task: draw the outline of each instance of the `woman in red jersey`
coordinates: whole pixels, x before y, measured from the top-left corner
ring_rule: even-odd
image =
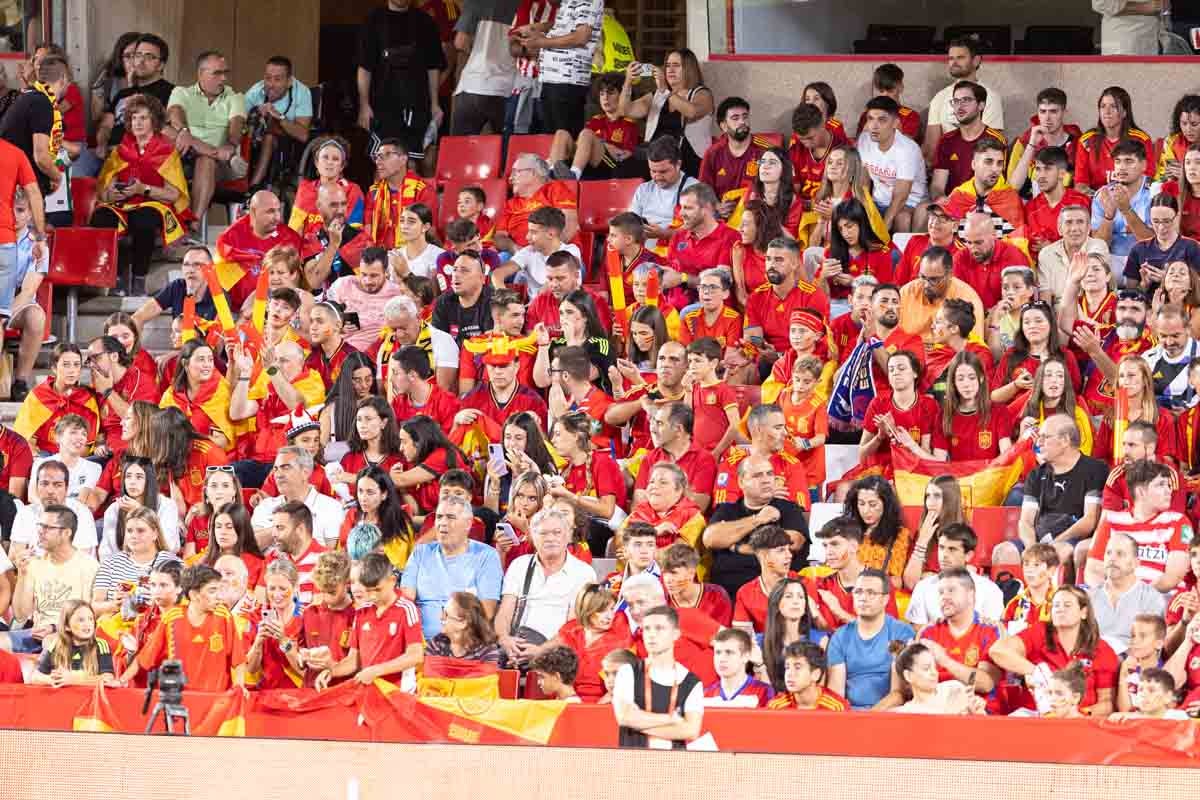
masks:
[[[378,466],[387,472],[401,462],[401,445],[400,432],[391,406],[382,397],[369,396],[358,402],[354,429],[349,440],[349,452],[341,459],[340,467],[333,470],[331,481],[345,485],[351,497],[355,496],[357,476],[366,466]]]
[[[891,245],[879,239],[871,225],[866,208],[855,197],[838,203],[833,210],[829,243],[823,254],[824,260],[818,277],[831,299],[847,299],[850,294],[850,285],[858,275],[872,274],[882,283],[892,283],[897,253]]]
[[[784,233],[781,222],[761,200],[750,200],[746,205],[742,213],[740,225],[741,241],[733,245],[732,254],[733,281],[736,301],[739,307],[744,309],[749,295],[760,288],[768,285],[765,270],[765,253],[768,243]]]
[[[1146,175],[1153,177],[1155,169],[1155,163],[1152,138],[1135,123],[1131,97],[1125,89],[1117,86],[1111,86],[1104,89],[1098,101],[1098,120],[1096,126],[1081,136],[1076,145],[1074,181],[1077,189],[1090,195],[1110,182],[1110,176],[1114,168],[1112,150],[1122,140],[1131,139],[1142,143],[1146,151]]]
[[[575,600],[574,617],[563,625],[555,636],[544,645],[544,649],[559,645],[568,647],[575,653],[580,663],[574,686],[583,703],[597,703],[606,693],[602,664],[603,660],[612,650],[629,648],[633,643],[626,615],[615,613],[616,599],[604,584],[590,583],[582,587]]]
[[[1052,356],[1059,356],[1066,366],[1073,391],[1079,393],[1081,386],[1081,376],[1075,357],[1062,347],[1053,312],[1049,304],[1043,301],[1035,301],[1022,306],[1020,313],[1020,326],[1011,345],[998,363],[992,377],[991,402],[999,404],[1007,404],[1011,410],[1020,409],[1025,403],[1033,383],[1033,377],[1042,362]]]
[[[988,380],[981,361],[973,352],[962,351],[953,358],[949,367],[950,378],[943,404],[941,423],[934,427],[932,441],[934,458],[953,462],[985,459],[990,460],[1011,447],[1012,420],[1005,405],[991,403]]]
[[[1179,460],[1175,421],[1172,415],[1159,407],[1154,394],[1153,380],[1149,363],[1139,355],[1131,355],[1121,358],[1117,365],[1117,389],[1125,389],[1129,398],[1127,422],[1143,420],[1155,426],[1158,436],[1155,454],[1157,460],[1177,465]],[[1124,458],[1124,454],[1114,452],[1115,405],[1108,405],[1103,410],[1099,429],[1093,447],[1092,456],[1114,465]]]

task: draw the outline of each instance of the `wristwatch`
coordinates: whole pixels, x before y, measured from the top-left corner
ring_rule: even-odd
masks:
[[[267,375],[272,377],[278,373],[279,369],[277,366],[270,366],[265,369],[265,372]]]
[[[295,643],[289,639],[284,641],[280,644],[280,648],[283,653],[290,653],[295,646]]]

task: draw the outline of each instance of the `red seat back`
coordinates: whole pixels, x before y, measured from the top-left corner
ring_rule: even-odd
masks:
[[[105,287],[110,288],[115,287],[118,260],[117,245],[118,234],[117,229],[77,227],[53,229],[50,241],[50,258],[48,280],[56,285]]]
[[[77,177],[71,179],[70,187],[73,210],[73,224],[78,227],[87,225],[95,209],[97,201],[97,179],[90,177]]]
[[[507,183],[501,178],[496,177],[487,180],[473,179],[458,179],[446,182],[443,186],[443,192],[435,224],[440,233],[444,236],[447,224],[457,218],[456,204],[459,191],[467,186],[479,186],[488,197],[484,213],[495,221],[507,198]]]
[[[978,542],[973,563],[984,568],[990,565],[992,552],[995,546],[1010,539],[1016,539],[1021,508],[1016,506],[984,506],[975,508],[970,512],[970,523],[977,536]]]
[[[625,179],[582,182],[580,186],[579,205],[579,222],[582,230],[597,233],[607,233],[609,220],[618,214],[630,210],[635,192],[642,182],[638,179]]]
[[[505,161],[503,176],[507,177],[511,172],[512,164],[518,156],[524,153],[533,153],[544,159],[548,159],[554,136],[550,134],[531,134],[529,135],[515,135],[510,137],[508,143],[508,149]]]
[[[484,181],[497,177],[501,161],[502,137],[498,135],[484,136],[450,136],[439,139],[436,178],[439,184],[455,181],[472,182]]]

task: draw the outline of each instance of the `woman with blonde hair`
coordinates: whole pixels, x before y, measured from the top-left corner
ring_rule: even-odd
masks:
[[[811,209],[802,216],[797,235],[801,247],[823,247],[829,244],[831,236],[831,224],[835,207],[843,201],[852,198],[858,200],[866,210],[872,232],[883,243],[891,243],[890,234],[873,200],[870,188],[870,177],[857,150],[850,144],[834,146],[826,157],[825,170],[821,185],[814,198]]]
[[[1177,260],[1167,264],[1164,270],[1161,286],[1154,292],[1149,318],[1153,319],[1161,307],[1169,304],[1176,305],[1183,309],[1189,322],[1190,335],[1194,338],[1200,338],[1200,275],[1193,271],[1186,262]]]
[[[118,537],[118,550],[103,560],[94,580],[92,599],[93,610],[100,615],[118,612],[129,597],[134,608],[149,601],[144,585],[155,568],[169,561],[179,561],[178,557],[169,551],[157,513],[150,508],[139,506],[124,513],[124,528]]]
[[[57,689],[66,686],[92,686],[101,682],[108,684],[115,682],[112,654],[105,640],[97,637],[96,613],[88,602],[80,599],[71,599],[64,604],[56,633],[46,644],[30,681],[33,685],[47,685]]]
[[[299,251],[295,247],[288,245],[277,245],[267,251],[262,257],[261,269],[267,272],[269,290],[273,292],[278,289],[291,288],[300,297],[301,307],[292,321],[302,335],[306,335],[309,321],[309,313],[315,302],[307,283]],[[249,319],[252,311],[254,300],[252,295],[246,299],[239,312],[243,320]]]
[[[574,618],[567,621],[553,638],[546,642],[539,650],[547,650],[556,646],[565,646],[575,652],[579,663],[574,688],[584,703],[597,703],[606,693],[602,662],[612,650],[632,647],[632,637],[625,614],[616,613],[616,599],[603,583],[587,583],[579,590],[574,603]]]
[[[1149,363],[1139,355],[1126,355],[1117,362],[1117,390],[1124,389],[1128,397],[1128,413],[1127,422],[1143,421],[1154,426],[1157,433],[1156,460],[1169,461],[1175,466],[1179,461],[1179,450],[1175,421],[1171,414],[1160,407],[1155,396],[1153,379]],[[1120,462],[1125,454],[1114,452],[1115,403],[1105,405],[1093,447],[1092,456],[1112,464]]]

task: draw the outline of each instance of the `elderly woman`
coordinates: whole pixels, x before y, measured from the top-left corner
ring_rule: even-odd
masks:
[[[59,420],[69,414],[77,414],[86,421],[88,428],[88,442],[95,442],[99,424],[99,411],[98,400],[90,388],[80,385],[83,357],[79,346],[69,343],[61,343],[54,348],[52,374],[48,379],[36,385],[23,400],[13,426],[15,431],[31,443],[35,451],[50,453],[57,452],[58,446],[55,428]]]
[[[660,462],[652,468],[644,494],[644,499],[634,505],[626,522],[646,522],[657,530],[656,546],[660,551],[681,540],[702,554],[702,562],[696,573],[701,581],[706,578],[711,559],[702,542],[701,537],[706,524],[700,509],[686,494],[688,483],[686,474],[676,463]]]
[[[325,225],[317,206],[318,193],[323,186],[338,186],[344,191],[347,200],[345,223],[349,225],[362,225],[364,218],[365,198],[358,185],[343,176],[348,162],[349,144],[339,136],[330,136],[314,147],[314,156],[317,178],[301,180],[296,194],[288,224],[307,242]]]
[[[426,643],[426,654],[487,663],[499,664],[503,653],[497,641],[496,635],[481,602],[471,592],[454,592],[442,610],[442,631]]]
[[[172,142],[162,134],[166,113],[158,99],[148,95],[133,95],[125,104],[126,134],[119,145],[109,153],[97,181],[97,197],[99,204],[91,219],[92,227],[116,228],[131,239],[131,259],[133,278],[129,290],[131,295],[143,295],[145,280],[156,244],[170,245],[184,235],[190,213],[188,188],[179,155]]]
[[[579,665],[574,686],[576,692],[585,703],[597,703],[606,693],[602,664],[607,655],[614,650],[622,650],[633,646],[627,615],[616,613],[616,599],[604,584],[588,583],[582,587],[574,601],[574,617],[563,625],[556,636],[546,643],[545,648],[562,645],[575,652]]]
[[[222,450],[231,450],[235,441],[234,425],[229,415],[231,393],[230,386],[216,366],[215,355],[211,346],[201,339],[193,339],[185,344],[180,353],[179,363],[174,382],[160,400],[160,408],[178,407],[198,434],[210,438]]]

